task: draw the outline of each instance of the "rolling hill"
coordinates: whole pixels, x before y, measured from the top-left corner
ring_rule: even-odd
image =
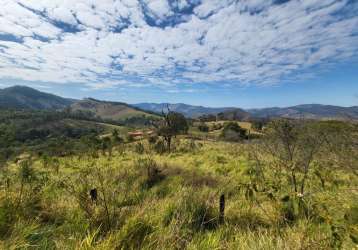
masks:
[[[165,103],[141,103],[132,105],[142,109],[159,113],[166,109],[169,105],[170,110],[181,113],[190,118],[197,118],[204,115],[216,115],[219,120],[245,120],[259,118],[272,118],[277,117],[298,119],[299,118],[323,120],[330,119],[358,119],[358,106],[348,107],[343,107],[330,105],[312,104],[306,104],[288,107],[278,107],[255,109],[243,109],[230,107],[214,108],[200,106],[196,106],[180,103],[175,104]]]
[[[55,95],[42,92],[29,87],[23,86],[14,86],[4,89],[0,89],[0,107],[5,108],[27,109],[46,110],[52,110],[50,109],[56,110],[63,109],[72,104],[74,100],[61,97]]]
[[[147,117],[152,116],[157,117],[158,115],[151,113],[146,112],[140,109],[121,102],[116,102],[102,101],[91,98],[86,98],[82,100],[74,103],[70,106],[71,112],[76,112],[80,111],[84,112],[88,112],[92,114],[96,117],[106,120],[123,120],[134,117]]]
[[[315,119],[358,119],[358,106],[346,107],[335,106],[331,105],[311,104],[305,104],[289,107],[282,108],[276,107],[270,108],[256,109],[252,109],[246,110],[254,117],[264,118],[271,117],[278,117],[291,118],[298,119],[296,118]]]
[[[67,108],[72,112],[82,111],[105,120],[111,120],[116,121],[123,120],[134,117],[141,117],[158,116],[155,114],[144,111],[139,108],[131,106],[125,103],[119,102],[114,102],[102,101],[91,98],[87,98],[82,100],[76,100],[65,98],[51,94],[42,92],[32,88],[24,86],[14,86],[0,90],[0,108],[24,109],[33,110],[63,110]]]
[[[223,112],[217,114],[217,119],[220,120],[231,120],[246,121],[250,119],[251,117],[251,115],[247,112],[245,110],[238,108],[234,108],[236,109],[227,110]]]
[[[182,103],[177,103],[173,104],[167,103],[139,103],[137,104],[133,104],[133,106],[137,107],[143,110],[146,110],[158,113],[160,113],[167,110],[167,106],[172,111],[178,112],[189,118],[196,118],[203,115],[216,114],[226,111],[235,109],[237,108],[229,107],[215,108],[199,106],[195,106]]]
[[[230,120],[247,120],[253,118],[270,118],[275,117],[317,119],[358,119],[358,106],[348,107],[343,107],[330,105],[312,104],[306,104],[288,107],[278,107],[244,110],[239,108],[229,107],[215,108],[190,105],[182,103],[171,104],[167,103],[142,103],[130,105],[122,102],[116,102],[102,101],[91,98],[87,98],[80,101],[61,97],[49,93],[45,93],[29,87],[23,86],[14,86],[0,90],[0,108],[28,109],[37,110],[62,110],[69,107],[73,111],[85,111],[103,119],[114,120],[124,120],[128,118],[139,117],[157,116],[169,106],[170,110],[184,114],[187,118],[197,118],[204,115],[217,115],[219,119]]]

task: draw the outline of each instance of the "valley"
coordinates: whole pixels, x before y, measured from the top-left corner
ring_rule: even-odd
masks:
[[[85,99],[78,102],[73,102],[61,110],[2,108],[0,114],[0,248],[5,249],[245,249],[352,249],[357,245],[358,183],[357,172],[358,154],[357,145],[358,137],[357,123],[353,121],[275,118],[255,119],[220,114],[188,119],[180,113],[168,110],[159,113],[149,112],[121,103]]]

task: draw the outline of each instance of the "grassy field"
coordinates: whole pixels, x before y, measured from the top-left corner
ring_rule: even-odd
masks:
[[[301,217],[291,221],[286,221],[286,213],[291,210],[284,197],[291,192],[287,181],[283,181],[279,189],[270,194],[262,189],[267,187],[253,185],[255,181],[252,173],[256,163],[252,158],[252,145],[248,144],[185,140],[176,138],[175,149],[171,154],[158,154],[154,152],[151,145],[145,141],[116,146],[112,151],[104,154],[94,152],[83,155],[49,159],[35,158],[16,163],[10,163],[1,173],[0,210],[0,249],[223,249],[354,249],[358,247],[354,242],[357,231],[358,187],[357,176],[343,171],[335,172],[334,181],[327,183],[325,189],[318,192],[319,180],[310,183],[312,192],[307,199],[306,206],[311,216]],[[219,200],[221,195],[226,196],[224,220],[219,219]],[[97,190],[97,199],[91,199],[90,192],[93,188]],[[267,171],[266,179],[274,179],[274,172]]]

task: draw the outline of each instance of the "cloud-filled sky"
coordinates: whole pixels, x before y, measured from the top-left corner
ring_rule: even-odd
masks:
[[[358,105],[358,1],[354,0],[75,0],[0,0],[0,86],[7,86],[14,83],[47,89],[73,97],[92,96],[127,102],[154,101],[184,102],[215,106],[237,105],[254,107],[261,106],[286,105],[309,102],[321,102],[344,105]],[[293,99],[298,92],[302,97]],[[333,96],[337,94],[335,100],[326,96]],[[254,98],[261,98],[256,103]]]

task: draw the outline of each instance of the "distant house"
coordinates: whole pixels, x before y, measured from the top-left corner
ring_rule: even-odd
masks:
[[[135,137],[143,136],[144,135],[142,131],[135,131],[133,132],[128,132],[129,135]]]
[[[154,134],[154,131],[152,130],[148,130],[150,131],[140,131],[128,132],[128,136],[129,135],[133,137],[138,137],[147,136],[145,135],[149,136]]]

